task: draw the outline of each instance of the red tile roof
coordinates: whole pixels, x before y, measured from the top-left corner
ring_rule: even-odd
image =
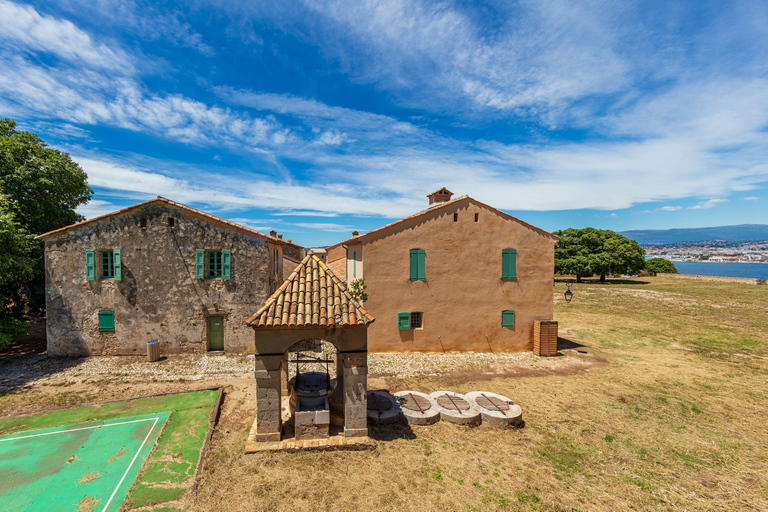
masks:
[[[374,321],[373,317],[367,313],[357,301],[351,297],[344,285],[322,261],[312,254],[306,256],[289,277],[255,314],[246,321],[253,327],[312,326],[354,325],[368,324]]]
[[[468,200],[487,208],[502,216],[515,221],[543,235],[553,239],[556,243],[560,239],[552,234],[495,208],[491,206],[476,200],[466,195],[445,202],[436,204],[428,208],[417,213],[386,225],[363,234],[341,242],[341,244],[348,244],[368,237],[373,234],[404,222],[430,213],[462,201]]]
[[[124,208],[120,210],[90,219],[52,231],[37,236],[35,239],[43,239],[52,235],[60,233],[91,223],[106,220],[112,217],[124,214],[152,203],[159,202],[164,204],[205,218],[206,220],[232,228],[250,235],[256,235],[267,239],[281,245],[287,243],[285,240],[279,239],[233,222],[187,206],[159,196],[157,198]]]

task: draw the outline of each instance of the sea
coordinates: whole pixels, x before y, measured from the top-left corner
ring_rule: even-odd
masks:
[[[722,276],[768,280],[768,263],[729,263],[707,262],[692,262],[672,261],[678,271],[682,274],[712,276]]]

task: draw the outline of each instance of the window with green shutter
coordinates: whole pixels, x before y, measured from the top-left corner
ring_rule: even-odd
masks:
[[[410,330],[411,326],[411,312],[398,312],[398,330]]]
[[[115,281],[121,281],[122,272],[121,263],[121,253],[120,249],[113,249],[113,277]]]
[[[502,280],[516,280],[516,267],[517,251],[514,249],[504,249],[502,252]]]
[[[227,280],[231,278],[231,250],[222,250],[222,279]]]
[[[106,332],[111,332],[115,331],[114,315],[114,311],[100,311],[98,315],[99,315],[99,331]]]
[[[222,251],[208,251],[208,278],[215,278],[222,277]]]
[[[422,249],[410,249],[410,281],[425,281],[425,251]]]
[[[195,265],[196,279],[204,279],[204,249],[196,249],[196,263]]]
[[[101,251],[101,279],[114,279],[114,252],[110,250],[111,251]]]
[[[274,249],[273,253],[274,271],[274,275],[278,275],[279,273],[279,253],[278,249]]]
[[[513,328],[515,324],[515,312],[512,310],[503,310],[502,313],[502,319],[501,326],[504,328]]]
[[[95,281],[95,251],[91,250],[86,250],[86,281]]]

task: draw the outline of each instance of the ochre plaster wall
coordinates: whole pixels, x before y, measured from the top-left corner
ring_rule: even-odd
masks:
[[[340,243],[327,248],[327,265],[336,276],[342,281],[346,280],[346,250]]]
[[[368,330],[368,352],[440,352],[444,351],[509,352],[532,350],[533,321],[553,319],[554,239],[544,232],[504,216],[468,198],[446,206],[362,238],[364,249],[365,277],[369,299],[363,306],[377,321]],[[410,281],[409,251],[414,248],[424,249],[426,253],[425,281]],[[517,281],[501,281],[502,249],[517,249]],[[423,328],[403,331],[397,329],[397,312],[423,312]],[[502,310],[515,310],[515,328],[501,328]],[[458,221],[454,223],[454,213],[458,213]]]
[[[204,218],[179,209],[152,204],[103,221],[86,224],[63,233],[45,242],[47,322],[48,354],[53,355],[121,354],[145,354],[147,341],[157,339],[161,341],[161,353],[202,352],[208,349],[208,315],[224,315],[224,349],[228,352],[253,352],[253,333],[245,322],[268,298],[271,273],[269,244],[267,239],[211,224]],[[195,279],[195,249],[232,251],[231,279]],[[100,280],[100,250],[121,249],[122,281]],[[98,313],[101,309],[115,311],[115,332],[99,332]],[[85,250],[97,250],[96,281],[86,281]],[[147,228],[140,228],[140,218],[147,218]],[[166,224],[169,217],[175,218],[173,229]]]

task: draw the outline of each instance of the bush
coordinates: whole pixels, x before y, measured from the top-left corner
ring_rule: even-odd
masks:
[[[9,346],[16,337],[27,333],[29,323],[28,321],[10,317],[0,317],[0,350],[3,350]]]
[[[645,263],[644,271],[650,271],[654,270],[660,273],[679,273],[673,263],[669,261],[662,258],[649,258]]]

